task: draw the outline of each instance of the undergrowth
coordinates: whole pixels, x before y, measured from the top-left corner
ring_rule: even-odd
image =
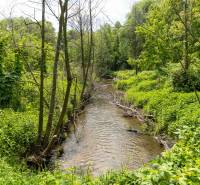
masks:
[[[160,77],[159,73],[155,71],[144,71],[137,75],[129,75],[131,71],[124,71],[116,74],[115,87],[125,92],[124,101],[128,102],[135,106],[142,108],[146,114],[150,114],[154,116],[155,120],[154,127],[154,134],[165,134],[175,139],[177,142],[171,150],[163,154],[163,156],[153,161],[146,167],[142,168],[136,172],[132,172],[133,180],[131,184],[162,184],[166,185],[171,184],[178,184],[182,185],[195,184],[200,184],[200,117],[200,106],[197,100],[197,98],[194,92],[187,93],[185,92],[176,92],[173,87],[170,77],[168,75]],[[123,72],[123,79],[121,77]]]

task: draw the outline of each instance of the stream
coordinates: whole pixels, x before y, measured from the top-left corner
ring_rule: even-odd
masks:
[[[114,91],[110,82],[103,83],[100,83],[96,85],[94,93],[90,103],[86,107],[83,113],[79,117],[76,123],[76,128],[73,132],[73,128],[66,141],[63,143],[64,153],[57,161],[60,169],[65,170],[75,166],[79,174],[89,170],[95,176],[100,175],[109,170],[118,170],[123,168],[136,169],[140,167],[161,153],[163,149],[152,136],[141,134],[134,132],[130,132],[131,129],[141,130],[142,123],[141,123],[136,119],[123,117],[123,110],[120,109],[113,104],[113,99],[112,94]]]

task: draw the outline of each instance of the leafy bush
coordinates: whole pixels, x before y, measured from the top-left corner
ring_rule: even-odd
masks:
[[[24,154],[26,151],[31,145],[35,140],[36,135],[36,131],[35,124],[37,120],[37,114],[34,112],[23,112],[25,113],[19,112],[14,112],[11,110],[1,110],[0,113],[0,155],[3,156],[18,156]]]
[[[143,184],[146,185],[161,184],[166,185],[170,184],[185,185],[191,184],[192,185],[196,185],[200,184],[200,133],[200,111],[198,102],[194,92],[187,93],[181,92],[174,92],[170,86],[170,82],[165,80],[165,78],[161,77],[159,88],[156,84],[151,90],[151,83],[155,82],[151,76],[145,76],[149,72],[144,72],[140,74],[142,80],[137,81],[135,80],[136,76],[127,76],[126,79],[132,81],[131,85],[126,87],[124,90],[125,93],[124,100],[137,106],[144,109],[145,112],[153,115],[156,121],[154,125],[154,133],[164,133],[172,137],[176,138],[177,142],[172,150],[164,153],[163,156],[153,161],[145,167],[142,168],[134,172],[127,171],[127,172],[114,173],[106,175],[102,178],[111,184],[132,184],[139,185]],[[120,83],[123,87],[123,79],[119,79],[114,84]]]
[[[120,80],[125,79],[131,78],[130,77],[135,75],[135,71],[133,70],[126,70],[122,71],[114,72],[114,76],[118,79],[122,79]]]
[[[136,78],[135,77],[131,77],[128,79],[117,80],[115,84],[116,88],[120,89],[121,90],[125,90],[129,88],[135,83],[136,83]]]
[[[190,92],[194,91],[196,89],[198,91],[200,91],[200,80],[199,73],[195,73],[194,71],[189,71],[191,72],[185,73],[185,72],[181,70],[182,71],[177,71],[174,73],[173,73],[172,77],[173,87],[175,91],[179,91]]]
[[[95,185],[95,182],[93,178],[88,174],[84,176],[79,176],[75,174],[75,170],[69,170],[64,173],[57,170],[51,171],[43,171],[41,172],[31,171],[21,164],[14,164],[10,165],[4,158],[0,158],[0,185],[59,185],[63,184],[70,185],[77,185],[88,184]]]
[[[13,103],[14,102],[12,101],[16,101],[16,99],[14,97],[14,89],[19,87],[17,87],[18,76],[17,76],[13,74],[7,74],[5,75],[0,75],[0,102],[1,108],[4,107],[8,107],[12,104],[12,102],[14,107],[16,107],[18,103]]]
[[[153,90],[157,88],[158,82],[155,80],[146,80],[141,82],[137,85],[136,89],[139,91],[149,91]]]
[[[159,82],[156,81],[158,80],[157,78],[158,76],[156,72],[152,71],[146,71],[142,72],[137,75],[133,75],[135,74],[135,72],[127,71],[121,71],[123,72],[119,72],[115,73],[116,77],[115,85],[116,87],[117,88],[121,90],[125,90],[130,88],[134,86],[135,88],[139,88],[137,89],[143,91],[148,91],[159,87]]]

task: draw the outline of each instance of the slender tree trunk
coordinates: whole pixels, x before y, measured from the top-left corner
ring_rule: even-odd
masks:
[[[45,58],[45,0],[42,0],[42,21],[41,34],[42,40],[41,47],[41,51],[40,68],[40,89],[39,87],[40,95],[40,99],[39,116],[38,133],[38,139],[37,144],[40,145],[41,145],[42,140],[43,124],[44,105],[44,76]]]
[[[93,79],[94,68],[95,60],[95,46],[93,46],[92,53],[92,62],[91,67],[90,80],[92,83]]]
[[[190,63],[188,55],[188,48],[189,50],[188,41],[188,29],[189,31],[188,24],[188,0],[185,0],[184,3],[184,21],[185,27],[184,25],[185,30],[183,31],[185,31],[184,36],[184,65],[186,73],[187,73],[189,69]]]
[[[74,95],[73,100],[74,98],[73,105],[73,116],[75,119],[76,114],[77,100],[77,86],[78,80],[79,79],[75,78],[75,86]]]
[[[49,140],[49,138],[52,128],[53,117],[54,113],[56,97],[57,79],[57,71],[60,52],[61,43],[62,37],[63,24],[64,16],[64,12],[65,12],[64,8],[65,4],[63,7],[61,3],[61,12],[59,20],[59,29],[58,33],[56,49],[55,54],[54,64],[53,73],[53,78],[51,94],[50,106],[49,111],[47,124],[45,136],[44,140],[44,144],[47,145]]]
[[[88,63],[87,65],[85,77],[83,84],[83,86],[81,94],[81,98],[83,101],[84,96],[84,93],[87,85],[88,75],[91,64],[92,55],[93,47],[93,27],[92,12],[92,2],[93,1],[89,0],[89,17],[90,21],[89,19],[90,23],[90,37],[89,52]]]
[[[136,32],[137,22],[136,23],[137,19],[137,16],[136,18],[137,14],[137,9],[135,5],[134,20],[135,18],[134,27],[134,58],[136,61],[137,57],[137,36]],[[135,67],[136,75],[138,74],[138,65],[139,64],[135,63]]]
[[[65,18],[63,22],[63,27],[64,45],[64,50],[65,60],[65,64],[67,75],[67,86],[65,94],[65,96],[62,108],[61,114],[60,116],[54,132],[54,135],[59,136],[60,132],[60,130],[63,124],[64,118],[67,112],[68,102],[69,102],[70,94],[72,83],[72,78],[70,65],[69,61],[68,46],[67,30],[67,26],[68,8],[68,0],[66,0],[65,3],[64,7],[65,13]]]
[[[81,9],[80,0],[79,1],[79,19],[80,33],[80,38],[81,52],[81,57],[82,71],[83,75],[82,73],[83,81],[85,78],[85,63],[84,48],[84,40],[83,25],[81,11]]]

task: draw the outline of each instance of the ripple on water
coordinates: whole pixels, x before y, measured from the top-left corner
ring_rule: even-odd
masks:
[[[108,86],[104,86],[102,89],[100,85],[99,91],[98,89],[95,96],[85,110],[84,114],[80,116],[77,125],[77,129],[75,133],[71,133],[68,139],[63,143],[64,151],[64,155],[59,160],[60,169],[66,169],[74,166],[83,170],[88,170],[88,166],[90,166],[93,174],[98,175],[112,169],[119,169],[123,167],[126,167],[130,169],[135,169],[141,166],[162,152],[162,149],[156,141],[152,137],[144,135],[139,135],[127,131],[128,128],[138,129],[138,120],[124,118],[121,111],[114,105],[110,102],[111,98],[108,90]]]

